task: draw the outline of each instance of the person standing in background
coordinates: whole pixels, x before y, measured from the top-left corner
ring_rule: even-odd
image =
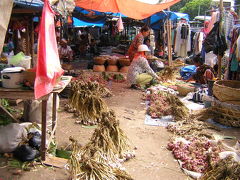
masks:
[[[140,32],[133,40],[128,50],[128,53],[130,61],[132,61],[135,55],[138,50],[138,47],[141,45],[143,45],[144,39],[145,38],[148,36],[149,36],[150,32],[150,28],[147,26],[143,26],[140,31]]]
[[[152,46],[150,44],[150,39],[146,39],[144,44],[146,44],[150,51],[146,54],[148,55],[154,55],[154,50]]]

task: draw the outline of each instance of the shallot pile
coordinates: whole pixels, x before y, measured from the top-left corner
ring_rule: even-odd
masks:
[[[149,101],[149,106],[147,110],[147,113],[153,118],[160,118],[163,116],[165,116],[172,115],[176,121],[178,121],[188,117],[189,113],[189,111],[185,105],[174,95],[162,91],[159,91],[155,92],[151,92],[153,93],[146,96],[146,100]]]
[[[210,163],[214,163],[213,164],[217,163],[220,159],[219,158],[219,153],[223,151],[223,148],[217,143],[209,140],[205,138],[197,138],[194,137],[190,138],[186,141],[182,141],[182,140],[170,142],[168,145],[168,149],[171,150],[175,158],[183,162],[183,163],[182,167],[188,170],[201,173],[204,173],[210,165]]]

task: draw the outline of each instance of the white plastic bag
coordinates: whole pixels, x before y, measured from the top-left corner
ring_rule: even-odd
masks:
[[[11,152],[15,150],[19,144],[21,142],[25,139],[27,138],[27,133],[26,129],[17,123],[12,123],[10,124],[5,126],[1,126],[0,129],[0,153],[7,153]]]
[[[43,123],[42,122],[42,102],[37,100],[33,100],[31,103],[30,107],[29,116],[29,121],[31,122],[35,122],[39,124]],[[49,97],[49,99],[47,101],[47,127],[51,127],[52,125],[52,115],[53,99],[53,95],[52,93]],[[57,95],[57,110],[59,106],[59,98]]]

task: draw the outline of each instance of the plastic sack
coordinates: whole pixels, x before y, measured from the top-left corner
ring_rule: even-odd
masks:
[[[31,103],[30,107],[29,116],[29,121],[31,122],[35,122],[39,124],[41,124],[42,120],[42,102],[38,100],[33,100]],[[51,127],[52,125],[52,115],[53,99],[53,95],[52,93],[49,97],[49,99],[47,101],[47,127]],[[57,95],[57,110],[59,106],[59,98]]]
[[[26,129],[17,123],[11,123],[11,124],[4,126],[0,127],[0,153],[8,153],[14,151],[22,140],[27,138],[27,133]]]
[[[31,147],[36,149],[39,150],[40,150],[41,142],[41,134],[38,132],[33,133],[28,134],[30,137],[31,135],[31,137],[28,142],[29,146],[31,146]]]
[[[10,65],[17,66],[25,57],[24,53],[23,52],[19,52],[19,53],[13,56],[12,55],[10,59],[9,57],[8,64]]]
[[[208,53],[206,53],[205,58],[205,64],[210,65],[208,66],[214,67],[214,66],[217,62],[217,57],[212,51]]]
[[[180,74],[183,79],[185,80],[189,79],[192,75],[196,73],[196,66],[194,65],[190,65],[188,66],[182,67],[180,70]]]
[[[27,161],[31,161],[33,160],[40,155],[39,151],[25,144],[23,145],[22,145],[17,148],[16,149],[13,153],[14,157],[19,160],[23,162]]]
[[[39,32],[38,37],[38,52],[36,72],[36,77],[34,87],[35,99],[39,99],[39,98],[48,94],[52,91],[58,80],[64,72],[62,68],[61,68],[58,51],[55,30],[55,25],[54,18],[55,14],[51,7],[49,3],[49,1],[44,1],[44,4],[42,12],[42,16],[40,24]]]

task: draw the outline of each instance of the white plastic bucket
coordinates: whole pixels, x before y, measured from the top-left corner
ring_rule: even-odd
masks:
[[[22,73],[24,69],[21,67],[14,67],[12,68],[7,68],[2,71],[1,70],[2,86],[5,88],[21,88],[21,84],[23,80],[23,73]]]

